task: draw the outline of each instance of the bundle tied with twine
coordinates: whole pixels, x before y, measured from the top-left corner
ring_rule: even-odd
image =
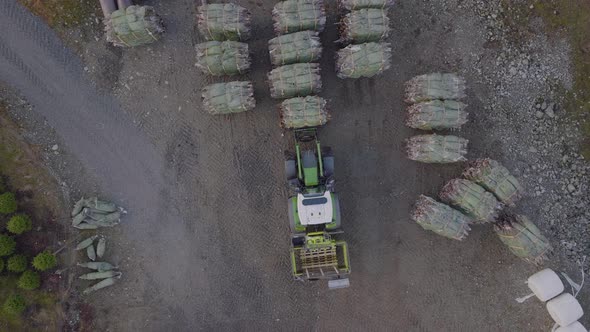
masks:
[[[406,126],[417,129],[428,130],[458,129],[468,121],[468,113],[464,110],[466,105],[458,101],[450,100],[434,100],[410,105],[407,110]]]
[[[197,67],[207,74],[218,76],[244,74],[249,70],[250,64],[250,60],[248,50],[248,44],[234,41],[210,41],[196,45],[197,53]]]
[[[389,43],[376,43],[373,42],[355,45],[349,45],[344,48],[339,50],[336,55],[336,68],[337,76],[342,79],[349,78],[372,77],[381,73],[390,68],[391,54],[391,48]]]
[[[452,179],[440,191],[439,196],[442,201],[456,207],[473,219],[473,223],[486,223],[495,221],[502,206],[493,195],[477,184],[471,181],[463,179]]]
[[[225,40],[238,41],[245,41],[249,39],[251,34],[250,22],[251,16],[248,10],[236,4],[229,3],[223,4],[206,4],[198,7],[197,22],[198,28],[201,34],[208,40],[214,40],[221,41]]]
[[[124,47],[131,47],[143,45],[151,43],[160,39],[165,30],[163,24],[162,20],[155,12],[154,8],[150,6],[130,6],[123,9],[117,10],[110,14],[105,23],[106,40],[114,45]]]
[[[495,224],[494,229],[499,238],[509,249],[512,253],[526,261],[536,265],[540,265],[546,259],[548,254],[553,250],[547,238],[541,232],[535,224],[523,215],[515,215],[511,216],[507,215],[502,217]]]
[[[390,31],[389,22],[386,9],[367,8],[363,9],[353,10],[344,16],[340,24],[340,37],[339,42],[352,43],[378,42],[388,37]]]
[[[322,51],[321,43],[317,32],[313,31],[302,31],[298,32],[282,35],[269,40],[269,53],[273,66],[278,66],[296,63],[305,63],[317,61],[320,59]]]
[[[519,200],[522,195],[523,189],[519,181],[512,175],[508,169],[498,162],[488,158],[483,159],[478,159],[470,163],[469,167],[462,173],[465,178],[477,183],[495,195],[501,202],[510,206],[515,206],[515,203]]]
[[[272,15],[274,23],[274,29],[277,35],[291,33],[299,31],[310,30],[321,32],[325,29],[326,17],[324,6],[322,0],[288,0],[277,3],[272,10]]]
[[[459,100],[465,97],[465,80],[456,74],[452,73],[431,73],[433,74],[420,75],[413,78],[405,83],[405,101],[408,103],[413,103],[440,99],[441,100]]]
[[[211,84],[202,89],[202,99],[206,110],[211,114],[225,114],[242,112],[254,109],[255,105],[255,101],[253,93],[253,86],[251,82],[247,81],[236,81],[232,82]]]
[[[288,99],[282,102],[280,107],[281,115],[281,123],[284,128],[293,129],[309,127],[317,127],[326,124],[329,119],[329,115],[326,109],[326,100],[317,96],[307,96],[305,97],[299,97]]]
[[[456,240],[463,240],[471,229],[468,224],[470,223],[470,219],[462,213],[425,195],[420,195],[415,205],[411,218],[422,227],[426,230],[432,231],[442,236]]]
[[[414,136],[406,140],[406,150],[408,158],[415,161],[426,163],[437,163],[441,164],[458,162],[467,160],[465,157],[467,150],[468,140],[460,137],[449,135],[439,135],[432,134],[428,135],[422,135]]]
[[[394,5],[394,0],[338,0],[339,7],[350,11],[359,9],[368,8],[386,9]]]
[[[304,96],[317,93],[321,91],[322,84],[320,74],[320,68],[318,63],[297,63],[274,68],[268,75],[269,82],[272,98],[290,98],[300,96]]]

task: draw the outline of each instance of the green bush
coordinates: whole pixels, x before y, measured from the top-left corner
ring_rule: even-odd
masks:
[[[7,225],[7,227],[8,231],[14,234],[18,235],[31,230],[32,228],[32,224],[31,220],[27,215],[23,214],[17,214],[19,215],[14,215],[9,221]]]
[[[27,290],[33,290],[40,287],[40,277],[38,273],[34,271],[28,270],[24,272],[23,273],[17,283],[18,287]]]
[[[4,269],[4,260],[0,258],[0,271],[1,273]]]
[[[17,204],[16,199],[14,194],[9,192],[0,195],[0,213],[5,214],[10,214],[15,212],[17,208]]]
[[[7,235],[1,234],[0,235],[0,256],[6,256],[10,255],[14,252],[16,245],[16,241],[11,237]]]
[[[17,294],[13,294],[8,297],[4,303],[3,308],[4,312],[8,313],[9,314],[14,314],[14,315],[22,313],[25,309],[26,308],[26,304],[25,300],[22,296]]]
[[[27,267],[27,260],[25,256],[24,255],[16,254],[18,255],[14,255],[8,259],[7,264],[7,270],[12,272],[16,272],[19,273],[25,271]]]
[[[56,266],[57,262],[56,256],[49,252],[49,251],[45,251],[43,252],[38,254],[33,260],[33,265],[37,270],[44,271],[52,268]]]

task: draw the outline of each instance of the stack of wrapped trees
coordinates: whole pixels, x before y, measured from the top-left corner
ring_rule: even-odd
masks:
[[[394,4],[394,0],[339,0],[338,3],[340,8],[343,8],[350,11],[359,9],[370,8],[385,9],[390,7]]]
[[[405,101],[408,103],[416,103],[437,100],[458,100],[462,99],[466,96],[465,91],[465,80],[456,74],[452,73],[433,73],[424,75],[417,76],[406,82],[405,95]]]
[[[514,215],[510,216],[505,216],[496,222],[494,229],[500,239],[509,249],[515,255],[533,264],[538,265],[547,259],[547,255],[551,252],[552,248],[547,238],[541,232],[536,225],[525,216],[521,215]]]
[[[467,236],[470,229],[469,224],[472,220],[462,213],[425,195],[421,195],[417,201],[411,216],[413,220],[426,230],[430,230],[440,235],[451,239],[462,240]]]
[[[238,75],[246,73],[250,67],[250,58],[247,44],[239,41],[247,41],[251,37],[250,16],[249,11],[238,5],[231,3],[224,4],[205,4],[198,7],[197,21],[199,31],[208,42],[197,44],[197,66],[205,73],[213,76]],[[202,89],[202,99],[206,110],[211,114],[227,114],[243,112],[253,109],[255,105],[252,82],[248,81],[235,81],[231,82],[211,84]]]
[[[481,223],[494,222],[498,216],[500,210],[502,206],[493,195],[477,184],[468,180],[462,179],[453,179],[446,184],[442,189],[439,195],[442,201],[453,205],[473,219],[474,223]]]
[[[340,24],[340,42],[349,43],[355,43],[378,42],[388,37],[390,29],[389,26],[389,20],[386,9],[367,8],[363,9],[354,10],[345,15]]]
[[[128,6],[124,6],[106,15],[109,10],[105,10],[105,28],[107,41],[116,46],[127,47],[131,47],[149,44],[160,39],[165,30],[161,18],[155,12],[154,8],[150,6],[137,6],[132,5]]]
[[[375,43],[371,42],[357,45],[350,45],[338,51],[336,57],[336,70],[338,78],[349,78],[372,77],[390,68],[391,48],[388,43]]]
[[[316,96],[308,96],[304,97],[299,97],[288,99],[282,102],[280,107],[281,113],[281,123],[284,128],[292,129],[321,126],[327,123],[329,116],[326,107],[327,102],[323,98]]]
[[[250,13],[244,8],[238,5],[230,3],[224,4],[207,4],[198,7],[198,13],[197,18],[198,24],[198,28],[203,36],[208,40],[213,40],[222,41],[226,40],[237,41],[245,41],[249,39],[251,34],[250,23]]]
[[[315,63],[297,63],[295,64],[287,65],[276,68],[271,71],[268,76],[272,98],[290,98],[300,96],[304,96],[320,92],[322,87],[319,64]]]
[[[324,6],[322,0],[288,0],[277,3],[272,10],[272,15],[274,23],[274,30],[277,35],[285,34],[307,30],[313,30],[321,33],[324,29],[326,21],[326,16]]]
[[[408,107],[407,114],[406,125],[411,128],[425,130],[435,130],[458,129],[467,122],[468,113],[464,110],[466,105],[458,101],[450,100],[435,100],[414,104]]]
[[[470,163],[469,167],[463,172],[463,177],[476,183],[477,183],[493,194],[503,203],[510,206],[515,206],[515,204],[521,197],[523,189],[518,180],[510,173],[508,169],[498,162],[488,158],[483,159],[478,159]]]
[[[279,66],[297,63],[306,63],[318,61],[321,56],[322,48],[320,40],[317,32],[308,30],[282,35],[269,40],[269,53],[273,66]]]
[[[468,140],[460,137],[449,135],[433,135],[422,135],[414,136],[406,140],[406,149],[408,158],[415,161],[426,163],[436,163],[441,164],[452,163],[466,160],[465,156],[467,152],[467,148]]]

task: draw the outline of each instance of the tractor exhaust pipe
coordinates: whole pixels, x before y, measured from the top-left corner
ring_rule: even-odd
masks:
[[[117,10],[117,7],[116,0],[100,0],[101,7],[104,15],[105,19],[108,19],[113,12]]]
[[[132,0],[117,0],[117,5],[119,10],[120,9],[122,10],[132,5]]]

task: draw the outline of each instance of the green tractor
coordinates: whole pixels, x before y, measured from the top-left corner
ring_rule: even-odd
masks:
[[[330,288],[344,288],[349,286],[349,281],[347,277],[350,271],[347,243],[339,238],[342,233],[341,228],[341,216],[338,196],[334,191],[334,158],[329,148],[322,148],[318,139],[316,129],[300,129],[295,132],[295,155],[288,156],[285,165],[288,186],[291,192],[291,196],[288,201],[288,209],[292,240],[291,258],[293,275],[296,280],[307,281],[323,279],[327,279]]]

